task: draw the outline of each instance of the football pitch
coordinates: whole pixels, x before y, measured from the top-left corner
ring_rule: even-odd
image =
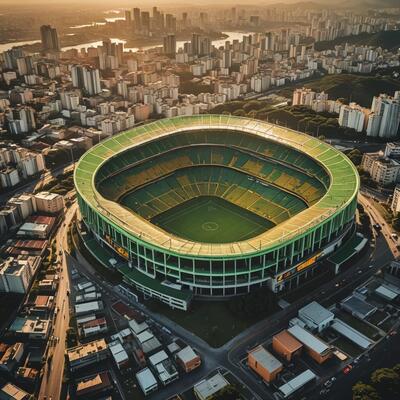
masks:
[[[226,243],[245,240],[258,235],[273,227],[273,223],[251,212],[218,197],[201,196],[192,199],[168,210],[154,217],[151,222],[174,235],[194,241],[206,243]]]

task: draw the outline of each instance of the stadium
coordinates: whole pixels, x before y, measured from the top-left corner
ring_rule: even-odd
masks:
[[[158,120],[112,137],[98,144],[82,156],[76,168],[74,177],[81,217],[87,231],[88,246],[97,257],[105,250],[104,265],[112,254],[126,282],[150,296],[156,297],[172,306],[185,309],[192,296],[217,298],[244,294],[263,285],[275,292],[291,288],[308,277],[321,262],[354,237],[354,221],[359,185],[359,178],[355,167],[344,154],[316,138],[272,124],[247,118],[224,115],[199,115]]]

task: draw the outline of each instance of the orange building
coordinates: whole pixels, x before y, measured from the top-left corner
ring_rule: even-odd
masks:
[[[190,346],[188,346],[176,353],[176,360],[177,362],[187,373],[195,369],[201,365],[201,360],[198,354],[196,354]]]
[[[267,382],[271,382],[276,379],[277,375],[282,371],[283,367],[282,363],[278,360],[261,345],[248,353],[248,364],[250,368],[251,368]]]
[[[303,345],[299,341],[289,334],[287,330],[284,330],[279,333],[273,337],[272,345],[275,352],[285,358],[289,363],[292,359],[292,358],[300,354],[302,350]]]
[[[302,343],[306,350],[309,355],[316,361],[321,364],[328,360],[332,355],[332,347],[300,326],[294,325],[288,329],[289,334]]]

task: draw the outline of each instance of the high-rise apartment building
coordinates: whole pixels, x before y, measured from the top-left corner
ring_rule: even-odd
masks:
[[[355,103],[351,103],[348,105],[344,105],[340,108],[339,119],[339,126],[350,128],[355,130],[361,133],[366,126],[370,112],[370,110],[362,107]]]
[[[163,47],[163,51],[166,55],[170,56],[174,56],[176,53],[176,35],[174,34],[170,34],[164,37]]]
[[[84,90],[90,96],[98,94],[101,92],[100,74],[98,69],[93,68],[89,66],[74,65],[71,69],[72,83],[75,88],[79,88]]]
[[[371,108],[372,114],[367,127],[367,135],[370,136],[388,138],[397,136],[400,123],[400,93],[398,90],[393,97],[381,93],[379,96],[374,96]]]
[[[49,25],[44,25],[40,27],[42,47],[43,51],[60,51],[60,45],[56,28],[54,28]]]

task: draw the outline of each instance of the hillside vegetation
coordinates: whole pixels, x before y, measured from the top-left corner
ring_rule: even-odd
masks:
[[[315,49],[319,51],[333,49],[335,45],[339,45],[347,43],[351,44],[360,45],[379,47],[390,50],[400,47],[400,30],[395,31],[385,31],[374,33],[363,33],[358,35],[354,35],[342,37],[329,41],[323,41],[315,43]]]
[[[381,93],[393,95],[396,90],[400,90],[400,81],[388,76],[366,76],[350,74],[341,74],[339,75],[327,75],[320,79],[303,84],[296,85],[299,87],[305,86],[316,91],[324,91],[329,94],[329,98],[334,100],[339,98],[343,98],[345,102],[354,101],[365,107],[371,107],[372,97]],[[282,89],[278,94],[291,98],[294,88]]]

